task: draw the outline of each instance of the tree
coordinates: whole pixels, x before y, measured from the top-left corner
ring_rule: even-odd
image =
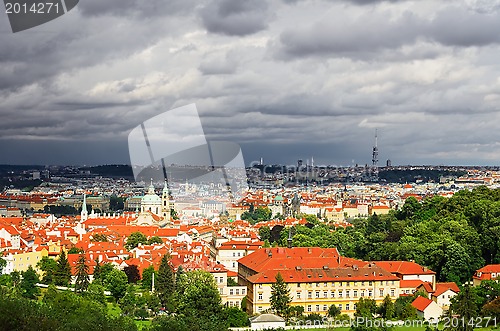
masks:
[[[394,317],[395,313],[395,309],[394,304],[391,299],[389,295],[387,295],[384,299],[383,301],[378,308],[377,312],[385,319],[391,319]]]
[[[37,267],[43,272],[43,276],[41,282],[45,284],[49,285],[54,283],[54,276],[56,272],[57,266],[57,262],[53,259],[46,256],[45,256],[37,263]]]
[[[269,227],[267,226],[263,226],[259,228],[259,236],[261,241],[265,241],[267,240],[269,241],[271,237],[271,231]]]
[[[68,286],[71,280],[71,268],[67,259],[66,254],[63,249],[61,252],[57,261],[57,264],[56,269],[54,275],[54,281],[55,285],[64,286]]]
[[[128,283],[137,283],[140,279],[140,273],[138,268],[137,265],[128,265],[130,266],[126,266],[123,270],[127,276],[128,280]]]
[[[106,305],[106,296],[104,292],[105,288],[101,285],[97,283],[94,282],[90,284],[89,285],[86,292],[84,292],[84,297],[92,301],[98,302],[104,305]]]
[[[250,326],[249,319],[247,314],[237,307],[228,307],[223,310],[224,319],[228,321],[229,327],[246,327]]]
[[[115,299],[117,301],[124,296],[127,290],[128,281],[127,276],[123,271],[116,269],[112,269],[106,276],[106,286],[107,288]]]
[[[270,300],[271,308],[275,311],[278,316],[287,317],[288,313],[289,306],[292,300],[290,296],[290,290],[284,280],[280,272],[275,276],[275,282],[271,286],[271,295]]]
[[[355,315],[356,317],[373,318],[373,314],[375,313],[377,308],[375,300],[369,298],[365,298],[361,297],[356,305],[356,310]]]
[[[329,306],[328,312],[328,316],[334,318],[339,315],[341,314],[341,310],[336,306],[338,305],[333,304]]]
[[[128,236],[127,238],[125,246],[129,251],[135,248],[140,244],[146,244],[148,241],[146,236],[142,233],[137,231],[130,234],[129,238]]]
[[[101,275],[101,267],[100,263],[98,259],[95,260],[96,265],[94,267],[93,277],[94,281],[97,280],[99,280]]]
[[[170,265],[169,260],[169,255],[165,254],[162,258],[155,280],[155,290],[157,293],[163,306],[171,311],[173,308],[173,296],[175,288],[175,283],[173,271]]]
[[[20,289],[22,296],[31,299],[36,299],[39,294],[40,296],[40,289],[36,285],[39,281],[39,277],[31,265],[30,265],[26,271],[22,275],[22,279],[20,283]]]
[[[163,244],[163,240],[158,236],[153,236],[146,242],[150,245],[155,244]]]
[[[153,275],[155,272],[154,268],[151,264],[150,266],[144,269],[142,273],[142,288],[149,290],[151,290],[152,286],[152,281]]]
[[[81,253],[77,261],[76,265],[76,269],[75,292],[77,293],[81,293],[86,291],[88,287],[90,282],[89,275],[89,267],[86,263],[85,253]]]
[[[0,257],[0,276],[2,273],[3,269],[7,266],[7,262],[4,258]]]
[[[451,313],[456,315],[467,322],[478,316],[478,309],[477,304],[478,298],[475,292],[470,286],[466,285],[462,289],[456,296],[451,299],[451,304],[449,309]],[[469,323],[459,323],[458,327],[452,329],[466,331],[472,331],[474,326]]]
[[[178,312],[182,314],[185,318],[183,320],[192,330],[227,330],[227,322],[224,318],[223,309],[221,302],[220,294],[214,278],[210,273],[200,270],[183,273],[177,283],[179,299]]]
[[[68,254],[79,254],[83,252],[83,250],[82,249],[75,246],[73,246],[73,248],[72,246],[68,252]]]

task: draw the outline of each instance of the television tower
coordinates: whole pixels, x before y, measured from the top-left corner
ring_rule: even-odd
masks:
[[[375,181],[378,181],[378,133],[376,128],[375,133],[375,143],[372,152],[372,168]]]

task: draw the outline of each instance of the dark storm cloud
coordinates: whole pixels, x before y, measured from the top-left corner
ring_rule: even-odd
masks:
[[[445,9],[439,11],[433,19],[429,19],[417,16],[410,12],[406,12],[398,18],[391,20],[386,19],[389,13],[379,12],[362,15],[353,20],[349,17],[334,16],[313,23],[305,27],[287,29],[280,35],[278,48],[278,56],[286,58],[329,55],[369,59],[387,49],[392,50],[413,44],[419,40],[439,43],[448,46],[481,46],[500,43],[500,35],[496,32],[500,30],[500,13],[486,15],[457,6],[450,6]]]
[[[201,15],[202,23],[209,32],[231,36],[241,36],[253,34],[267,28],[270,14],[268,10],[268,4],[266,0],[254,0],[250,1],[242,0],[211,0],[201,11]]]
[[[170,16],[182,13],[193,11],[195,7],[196,1],[192,0],[171,0],[167,1],[161,0],[135,1],[137,0],[86,0],[84,1],[80,1],[78,8],[83,16],[99,16],[103,15],[118,16],[138,16],[142,17],[161,16]]]

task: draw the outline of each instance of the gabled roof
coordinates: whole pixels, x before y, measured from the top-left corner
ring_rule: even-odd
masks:
[[[435,272],[414,262],[410,261],[375,261],[374,263],[388,271],[394,274],[409,275],[420,275],[435,274]]]
[[[450,290],[458,294],[460,291],[460,290],[456,283],[452,282],[445,282],[443,283],[436,283],[436,290],[433,294],[433,296],[437,296],[436,297],[444,293],[449,290]]]
[[[412,302],[412,306],[416,308],[419,311],[423,312],[433,301],[427,298],[421,296],[417,296],[417,298]]]

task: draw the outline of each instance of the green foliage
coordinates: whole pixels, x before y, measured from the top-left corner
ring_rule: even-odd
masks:
[[[140,232],[133,232],[127,237],[126,241],[125,246],[129,251],[136,247],[140,244],[146,244],[148,240],[147,239],[146,235]]]
[[[271,231],[269,227],[267,226],[263,226],[259,228],[259,236],[261,241],[269,241],[271,238]]]
[[[88,287],[90,282],[89,275],[89,267],[86,263],[85,253],[81,253],[77,261],[76,268],[75,293],[81,293],[86,291]]]
[[[156,236],[152,236],[147,242],[147,244],[151,245],[154,244],[163,244],[163,240],[160,237]]]
[[[84,251],[80,248],[73,246],[73,248],[72,246],[68,252],[68,254],[79,254],[83,252]]]
[[[391,299],[389,295],[387,295],[384,299],[382,303],[380,305],[377,310],[377,312],[382,318],[390,320],[391,319],[395,316],[395,306]]]
[[[101,304],[106,305],[106,297],[104,293],[105,289],[104,286],[101,285],[95,282],[94,282],[90,284],[89,285],[86,292],[84,292],[84,297],[88,299],[89,300],[97,302]]]
[[[266,221],[271,219],[272,214],[271,210],[267,207],[258,207],[254,209],[252,204],[249,210],[250,211],[246,211],[241,215],[241,219],[250,222],[251,224],[255,224],[262,221]]]
[[[3,269],[7,266],[7,262],[4,258],[0,257],[0,276],[2,273]]]
[[[142,288],[147,290],[151,290],[152,284],[152,279],[153,275],[155,272],[154,267],[151,265],[143,270],[142,275],[142,285],[141,283]]]
[[[365,298],[361,297],[358,302],[356,306],[356,311],[354,315],[357,317],[372,318],[375,313],[376,313],[377,307],[375,300],[369,298]]]
[[[54,274],[54,281],[55,285],[64,286],[68,286],[71,280],[71,268],[67,259],[66,253],[62,250],[61,249],[61,253],[59,255],[57,262],[56,268]]]
[[[250,326],[250,322],[247,314],[237,307],[228,307],[223,310],[223,319],[227,321],[229,325],[229,327],[245,327]]]
[[[127,276],[123,271],[117,269],[113,269],[106,275],[105,282],[107,290],[109,290],[116,301],[117,301],[125,295],[127,288],[128,281]]]
[[[290,290],[284,280],[280,272],[275,276],[275,282],[271,286],[271,295],[270,300],[271,308],[275,311],[278,316],[287,317],[288,309],[289,311],[289,306],[292,300],[290,296]]]
[[[57,266],[57,262],[53,259],[46,256],[45,256],[37,263],[37,267],[43,272],[43,276],[41,282],[48,285],[54,283],[54,276],[56,272]]]
[[[469,321],[474,317],[478,316],[478,310],[477,303],[478,299],[477,295],[473,289],[469,286],[464,286],[460,292],[456,296],[451,299],[450,312],[451,313],[458,316],[459,318],[463,318],[465,321]],[[472,331],[474,326],[467,323],[463,325],[460,323],[457,328],[451,328],[455,330]]]
[[[341,310],[334,304],[331,304],[328,310],[328,316],[334,318],[341,314]]]
[[[158,271],[155,278],[155,291],[157,292],[161,302],[164,307],[171,311],[174,309],[173,304],[175,285],[174,273],[169,263],[169,257],[166,253],[162,258]]]
[[[180,330],[202,330],[211,331],[221,330],[223,331],[228,329],[228,323],[223,314],[223,308],[218,288],[214,278],[210,273],[199,270],[187,272],[182,274],[177,281],[178,306],[175,320],[169,320],[172,327],[179,327],[183,326],[189,328]],[[163,328],[153,328],[153,330],[171,330]]]
[[[237,286],[239,285],[233,278],[229,277],[227,279],[227,286]]]
[[[26,271],[22,275],[22,279],[19,286],[22,296],[26,298],[32,299],[36,299],[39,294],[40,296],[40,289],[36,285],[39,281],[39,277],[31,265],[30,265]]]

